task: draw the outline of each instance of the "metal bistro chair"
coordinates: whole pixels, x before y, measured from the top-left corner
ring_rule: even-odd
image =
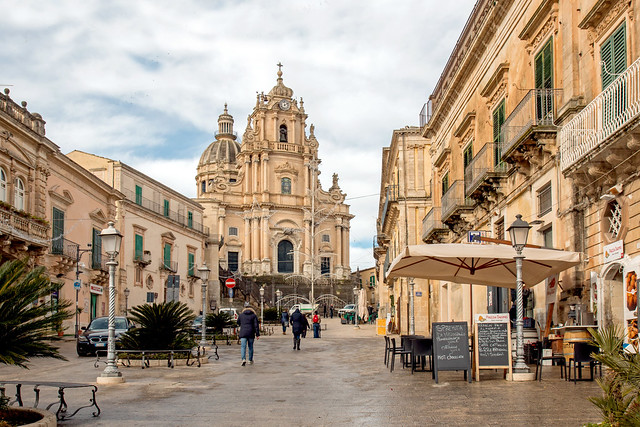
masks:
[[[412,370],[412,374],[417,370],[416,365],[419,357],[421,363],[422,371],[425,371],[426,359],[428,356],[429,360],[429,370],[433,371],[432,370],[432,365],[433,361],[432,357],[433,353],[432,344],[432,340],[428,338],[414,338],[412,341],[412,359],[411,364]]]
[[[535,377],[539,382],[542,379],[543,363],[545,360],[549,360],[557,362],[561,367],[560,372],[562,378],[566,377],[566,360],[563,354],[553,354],[550,356],[543,356],[543,341],[538,341],[536,346],[538,350],[538,354],[536,362],[536,372]]]
[[[568,373],[567,380],[571,381],[571,367],[573,363],[574,378],[573,379],[575,385],[578,380],[582,380],[582,373],[583,363],[588,363],[590,371],[590,381],[593,381],[594,377],[594,369],[600,368],[600,376],[602,376],[602,369],[601,364],[592,358],[591,354],[599,352],[599,348],[592,344],[585,342],[574,342],[574,355],[569,359],[568,366]]]
[[[385,335],[384,337],[385,341],[385,347],[384,362],[385,366],[388,366],[389,356],[389,355],[391,351],[391,343],[389,337]]]
[[[390,372],[393,372],[395,363],[395,359],[396,355],[400,356],[403,367],[404,369],[406,357],[411,355],[411,346],[409,342],[407,349],[403,346],[397,347],[396,345],[395,338],[391,338],[391,344],[392,342],[391,351],[391,363]]]

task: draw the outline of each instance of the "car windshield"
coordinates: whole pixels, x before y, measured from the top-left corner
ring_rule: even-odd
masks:
[[[108,318],[104,317],[106,318],[102,318],[94,319],[91,323],[89,330],[95,330],[108,329]],[[125,319],[121,318],[115,318],[115,329],[127,329],[127,323]]]

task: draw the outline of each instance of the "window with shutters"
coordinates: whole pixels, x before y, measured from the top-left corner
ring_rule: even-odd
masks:
[[[228,265],[228,269],[232,272],[236,272],[238,271],[239,261],[239,253],[236,251],[229,251],[227,254]]]
[[[142,205],[142,187],[137,185],[135,187],[135,203],[139,205]]]
[[[442,179],[442,195],[446,194],[449,188],[449,172],[446,172]]]
[[[188,224],[188,228],[193,228],[193,212],[189,211],[188,210],[187,216]]]
[[[135,284],[139,285],[141,286],[142,284],[143,268],[139,265],[138,264],[135,268]]]
[[[542,231],[543,239],[543,247],[548,248],[553,248],[553,235],[552,231],[553,231],[552,227],[550,227]]]
[[[473,158],[473,143],[472,141],[464,148],[463,155],[464,169],[466,170]]]
[[[92,269],[96,270],[101,269],[102,259],[102,243],[100,234],[100,230],[96,228],[93,228],[92,233]]]
[[[601,68],[602,90],[606,89],[610,85],[615,81],[617,77],[625,71],[627,67],[626,28],[625,23],[618,27],[608,39],[603,42],[600,49],[601,61]],[[606,125],[617,119],[619,115],[623,114],[627,106],[626,81],[619,81],[613,89],[611,95],[606,97],[603,107],[603,123]]]
[[[545,43],[545,44],[539,53],[535,57],[534,65],[535,71],[536,118],[538,123],[549,119],[553,120],[553,55],[553,49],[552,38]]]
[[[18,210],[25,210],[25,187],[23,181],[19,178],[16,179],[16,184],[14,192],[14,207]]]
[[[188,253],[188,276],[193,277],[195,276],[195,254],[193,253]]]
[[[147,292],[147,296],[146,301],[148,303],[154,303],[155,301],[155,293],[153,292]]]
[[[503,141],[502,134],[502,129],[505,119],[505,102],[503,99],[494,110],[492,115],[493,117],[493,131],[494,153],[494,166],[498,165],[501,161],[501,142]]]
[[[62,254],[64,246],[64,212],[61,210],[53,207],[52,212],[52,254]]]
[[[4,169],[0,168],[0,201],[5,202],[7,202],[7,177],[5,172]]]
[[[171,267],[171,244],[167,243],[164,244],[163,253],[163,261],[165,269],[170,269]]]
[[[134,257],[135,261],[143,261],[143,236],[139,234],[135,234],[135,250]]]
[[[164,201],[164,205],[163,214],[165,217],[169,217],[170,211],[169,209],[170,207],[169,201],[165,199]]]
[[[539,217],[544,215],[552,210],[552,200],[551,183],[549,182],[539,189],[537,194],[538,202],[538,215]]]
[[[497,239],[504,240],[505,236],[504,219],[504,217],[501,218],[495,222],[494,229],[495,236]]]
[[[369,281],[369,286],[373,288],[376,284],[376,280],[375,276],[370,276]]]

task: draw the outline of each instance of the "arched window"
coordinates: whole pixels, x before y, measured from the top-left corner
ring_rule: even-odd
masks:
[[[287,128],[284,124],[280,126],[279,131],[279,142],[288,142],[287,132]]]
[[[15,197],[14,207],[19,210],[24,210],[25,206],[25,187],[23,181],[19,178],[16,180]]]
[[[7,202],[7,181],[5,172],[1,167],[0,170],[0,201],[5,202]]]
[[[293,266],[293,245],[290,241],[286,240],[282,240],[278,245],[278,273],[291,273],[294,271]]]
[[[287,177],[285,177],[281,179],[281,194],[291,194],[291,179]]]
[[[204,179],[201,183],[201,192],[203,195],[206,191],[206,182]]]

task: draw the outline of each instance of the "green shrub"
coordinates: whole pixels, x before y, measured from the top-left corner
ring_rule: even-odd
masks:
[[[129,317],[139,326],[122,335],[120,341],[121,347],[125,349],[148,350],[189,349],[195,345],[190,332],[193,320],[195,316],[192,310],[184,303],[176,301],[158,304],[146,304],[133,307],[130,312]]]
[[[66,360],[50,342],[60,340],[56,333],[63,321],[73,316],[69,308],[71,303],[67,301],[59,301],[56,307],[46,304],[38,305],[33,303],[60,290],[61,284],[51,283],[43,266],[28,270],[27,259],[4,262],[0,268],[0,363],[20,366],[26,368],[26,364],[31,357],[49,357]]]
[[[264,311],[264,320],[265,322],[272,321],[278,321],[280,320],[280,316],[276,307],[272,307],[265,310]]]
[[[236,325],[236,322],[231,316],[228,312],[221,312],[217,313],[211,313],[207,314],[205,321],[207,330],[212,327],[214,334],[222,334],[224,328],[232,327]]]

